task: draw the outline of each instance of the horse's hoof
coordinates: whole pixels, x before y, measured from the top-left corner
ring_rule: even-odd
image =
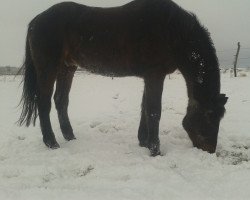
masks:
[[[72,135],[71,135],[63,135],[65,140],[69,141],[77,139],[76,138],[73,133]]]
[[[144,147],[148,148],[148,142],[146,141],[140,141],[139,144],[140,147]]]
[[[52,149],[56,149],[60,148],[60,145],[55,141],[51,141],[49,140],[45,141],[44,139],[44,143],[48,148]]]
[[[150,155],[153,157],[160,155],[161,155],[160,146],[160,144],[158,143],[152,143],[154,144],[149,144],[148,149],[149,147],[150,153]]]

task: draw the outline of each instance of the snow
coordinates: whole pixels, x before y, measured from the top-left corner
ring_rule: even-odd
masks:
[[[227,112],[221,123],[217,150],[216,154],[209,154],[193,147],[186,133],[181,126],[181,121],[184,116],[187,102],[185,83],[181,75],[176,73],[166,77],[163,99],[162,114],[160,129],[161,148],[163,155],[154,158],[149,156],[149,150],[138,146],[137,133],[140,117],[140,106],[143,88],[142,80],[135,78],[110,78],[86,74],[76,74],[70,96],[70,104],[69,111],[72,124],[77,140],[69,142],[65,141],[62,136],[54,107],[52,108],[51,119],[55,134],[61,148],[56,150],[47,149],[42,142],[39,126],[27,128],[14,125],[21,111],[16,107],[20,98],[21,89],[20,85],[20,77],[0,77],[0,180],[0,199],[7,200],[11,199],[28,200],[56,199],[61,200],[67,199],[110,200],[128,200],[202,199],[250,199],[250,132],[250,95],[249,91],[250,79],[250,72],[245,72],[247,76],[232,79],[228,73],[222,74],[222,91],[229,96],[229,101],[226,106]]]

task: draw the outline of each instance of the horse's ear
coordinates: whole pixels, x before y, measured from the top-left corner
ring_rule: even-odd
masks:
[[[222,106],[223,106],[227,103],[228,99],[228,96],[227,98],[225,94],[220,94],[218,98],[218,104]]]

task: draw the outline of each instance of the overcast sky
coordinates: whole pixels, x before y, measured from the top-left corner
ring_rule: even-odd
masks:
[[[173,0],[184,8],[195,13],[203,24],[209,29],[217,50],[221,65],[231,65],[233,61],[233,56],[235,55],[237,42],[240,40],[242,47],[239,64],[242,66],[250,66],[250,0]],[[9,65],[16,66],[20,66],[22,62],[24,54],[24,46],[28,22],[38,14],[54,4],[63,1],[57,0],[0,0],[0,66]],[[129,2],[132,0],[77,0],[76,2],[89,5],[105,7],[114,6],[118,6]]]

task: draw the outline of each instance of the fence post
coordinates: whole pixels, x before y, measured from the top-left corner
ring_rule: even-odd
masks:
[[[238,42],[237,46],[238,44],[237,52],[235,56],[234,67],[234,77],[237,77],[237,66],[238,58],[240,50],[241,44],[240,46],[240,42]]]

